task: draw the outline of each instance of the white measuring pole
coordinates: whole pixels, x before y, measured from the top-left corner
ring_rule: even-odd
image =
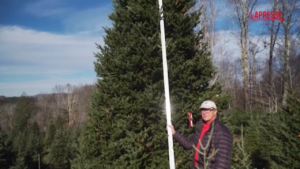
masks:
[[[165,35],[164,21],[163,14],[162,0],[158,0],[159,2],[160,21],[161,40],[162,55],[163,63],[164,82],[165,96],[166,113],[167,125],[171,125],[171,110],[170,101],[169,90],[168,71],[166,54]],[[173,146],[173,138],[171,129],[168,126],[168,138],[169,156],[169,161],[170,169],[175,169],[175,162]]]

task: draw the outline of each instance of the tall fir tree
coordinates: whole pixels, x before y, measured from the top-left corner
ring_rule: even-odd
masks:
[[[98,77],[97,86],[92,98],[92,106],[86,126],[80,138],[77,158],[72,163],[72,168],[169,168],[168,150],[165,115],[163,73],[159,21],[160,17],[157,1],[149,0],[113,0],[114,12],[108,16],[113,24],[113,28],[105,28],[104,46],[96,45],[100,51],[96,55],[95,70]],[[195,32],[199,16],[197,12],[191,13],[187,12],[195,5],[195,0],[163,0],[166,35],[169,79],[173,123],[179,131],[187,135],[192,134],[193,130],[188,128],[186,115],[188,111],[195,112],[195,120],[200,120],[198,109],[200,103],[206,99],[214,99],[220,107],[225,103],[225,98],[221,93],[221,89],[219,85],[208,86],[215,70],[210,60],[209,53],[204,49],[199,51],[198,46],[201,32]],[[192,151],[186,151],[175,142],[175,150],[176,166],[181,169],[190,166]]]

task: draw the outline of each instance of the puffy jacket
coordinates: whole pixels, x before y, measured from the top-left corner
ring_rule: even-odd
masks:
[[[214,125],[213,136],[209,147],[207,153],[208,151],[210,155],[214,150],[218,150],[217,154],[210,160],[211,164],[210,169],[230,169],[231,155],[233,141],[232,136],[230,132],[227,127],[216,118],[211,124],[211,125],[209,129],[203,136],[201,142],[204,147],[208,141],[210,132],[211,132],[212,126],[213,125]],[[173,135],[173,138],[183,146],[184,148],[189,149],[194,149],[193,145],[196,147],[202,128],[202,122],[198,122],[196,125],[196,130],[192,138],[188,138],[184,136],[177,132]],[[198,163],[198,167],[203,167],[203,157],[200,153],[199,155]],[[195,165],[194,164],[194,157],[191,165],[191,169],[196,169]],[[203,150],[200,151],[203,152]]]

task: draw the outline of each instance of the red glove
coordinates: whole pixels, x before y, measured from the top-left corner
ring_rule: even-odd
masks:
[[[193,127],[193,120],[192,113],[188,112],[187,114],[189,122],[189,126],[190,128]]]

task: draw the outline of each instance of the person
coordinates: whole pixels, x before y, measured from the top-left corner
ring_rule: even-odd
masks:
[[[195,150],[194,153],[192,162],[191,169],[204,168],[203,166],[208,164],[210,166],[209,169],[230,169],[231,161],[231,155],[233,140],[231,133],[228,129],[223,123],[218,120],[217,115],[217,107],[215,103],[210,100],[205,100],[199,108],[201,114],[202,120],[198,122],[195,126],[196,128],[195,132],[191,138],[188,138],[179,133],[175,130],[173,125],[168,125],[172,131],[173,137],[180,145],[187,149],[194,149],[193,144],[199,151],[200,149],[201,153]],[[203,148],[201,148],[200,141],[204,149],[207,145],[206,153],[207,151],[205,161],[204,159],[204,155],[200,154],[204,152]],[[212,131],[212,136],[210,140],[209,138],[211,133]],[[210,155],[213,158],[207,159]]]

